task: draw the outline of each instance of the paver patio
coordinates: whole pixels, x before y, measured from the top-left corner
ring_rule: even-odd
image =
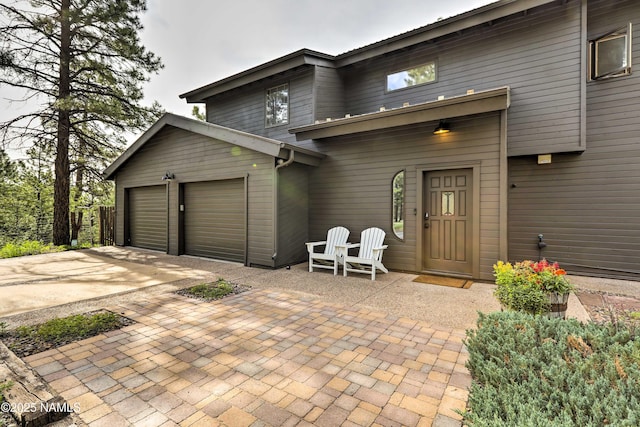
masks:
[[[277,425],[302,426],[370,425],[397,426],[459,425],[460,416],[453,410],[465,408],[471,378],[464,366],[467,354],[462,342],[466,332],[371,310],[335,304],[278,291],[254,289],[216,302],[204,302],[173,294],[165,294],[111,308],[136,321],[134,325],[26,358],[27,362],[69,403],[78,405],[80,418],[92,426],[148,425],[153,426]]]

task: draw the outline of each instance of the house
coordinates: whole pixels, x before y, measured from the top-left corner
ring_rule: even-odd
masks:
[[[321,240],[330,226],[346,225],[354,237],[371,225],[387,230],[385,266],[398,271],[446,273],[491,281],[493,264],[497,259],[553,259],[572,272],[602,276],[637,278],[640,270],[640,80],[631,63],[639,48],[640,3],[633,0],[502,0],[336,56],[304,49],[180,95],[189,103],[205,103],[207,123],[166,114],[105,171],[105,177],[116,181],[117,244],[154,248],[173,254],[192,254],[238,261],[257,266],[277,267],[305,260],[304,241]]]

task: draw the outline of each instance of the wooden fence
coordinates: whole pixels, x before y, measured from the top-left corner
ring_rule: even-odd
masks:
[[[100,245],[115,245],[115,207],[100,206],[99,210],[100,224]]]

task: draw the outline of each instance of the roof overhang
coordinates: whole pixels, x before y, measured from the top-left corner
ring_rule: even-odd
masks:
[[[298,147],[279,141],[205,122],[169,113],[165,113],[162,117],[145,132],[120,156],[104,170],[103,175],[104,179],[113,179],[118,169],[122,166],[155,135],[166,126],[170,126],[225,142],[278,158],[289,159],[292,151],[295,153],[293,161],[312,166],[318,166],[325,155],[311,150]]]
[[[303,49],[292,53],[226,78],[182,94],[178,97],[186,99],[188,103],[198,103],[205,102],[206,98],[261,80],[278,74],[286,72],[305,65],[319,65],[327,67],[334,67],[333,56],[307,49]]]
[[[289,132],[295,134],[297,140],[320,139],[414,124],[445,119],[508,109],[510,105],[510,88],[505,86],[500,88],[472,93],[460,96],[387,110],[338,119],[290,129]]]

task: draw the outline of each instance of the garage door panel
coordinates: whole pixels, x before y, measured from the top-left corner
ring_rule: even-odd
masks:
[[[137,247],[157,250],[166,251],[167,235],[166,187],[163,184],[158,186],[142,187],[133,188],[129,189],[129,208],[128,217],[130,245]]]
[[[201,256],[240,262],[244,262],[245,254],[245,210],[244,179],[239,179],[191,183],[184,184],[184,202],[185,206],[184,225],[185,253],[192,255]]]

